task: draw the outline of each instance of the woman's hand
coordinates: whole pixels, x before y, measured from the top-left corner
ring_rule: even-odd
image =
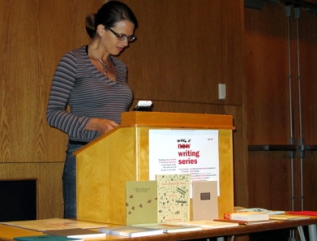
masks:
[[[106,133],[118,126],[119,126],[116,122],[106,119],[92,118],[87,124],[85,128],[85,130],[89,130],[98,131],[101,135]]]

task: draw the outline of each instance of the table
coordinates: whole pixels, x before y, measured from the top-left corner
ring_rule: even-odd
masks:
[[[96,241],[104,240],[121,241],[125,240],[152,241],[171,241],[186,240],[207,238],[214,237],[223,237],[227,236],[249,234],[251,233],[268,231],[281,229],[294,228],[305,226],[309,226],[310,236],[310,241],[316,241],[316,231],[317,217],[311,217],[310,219],[302,220],[281,221],[277,221],[273,223],[269,223],[253,225],[240,225],[237,227],[224,228],[203,230],[199,231],[184,232],[180,233],[166,234],[145,237],[133,238],[124,237],[122,236],[108,235],[104,238],[92,239]],[[0,224],[0,240],[3,241],[13,240],[14,237],[21,236],[25,236],[38,235],[43,233],[38,232],[14,227]],[[306,241],[305,237],[301,236],[301,241]]]

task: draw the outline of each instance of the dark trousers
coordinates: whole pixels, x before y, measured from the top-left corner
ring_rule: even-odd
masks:
[[[85,145],[83,144],[73,144],[69,143],[68,146],[66,153],[66,158],[64,166],[63,174],[62,178],[63,184],[63,188],[64,210],[64,218],[76,218],[77,214],[76,207],[76,158],[73,154],[73,152],[77,150],[81,147]]]

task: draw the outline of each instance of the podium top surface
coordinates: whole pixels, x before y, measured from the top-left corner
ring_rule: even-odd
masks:
[[[117,130],[122,128],[133,127],[142,127],[175,128],[181,128],[204,129],[224,129],[233,130],[233,119],[231,115],[225,115],[203,114],[182,113],[166,112],[143,112],[134,111],[130,112],[123,112],[121,115],[121,126],[120,126],[97,138],[83,147],[74,152],[75,156],[96,143],[102,140]]]
[[[147,126],[172,127],[187,128],[198,128],[221,129],[234,129],[233,124],[233,119],[231,115],[200,114],[190,113],[159,112],[143,112],[134,111],[130,112],[125,112],[121,114],[121,126],[130,126],[134,125]]]

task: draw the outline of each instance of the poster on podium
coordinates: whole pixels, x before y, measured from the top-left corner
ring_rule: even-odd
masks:
[[[149,130],[149,180],[155,180],[156,175],[173,174],[191,174],[191,182],[198,181],[217,181],[218,185],[218,196],[220,195],[219,180],[219,162],[218,139],[218,130]]]

